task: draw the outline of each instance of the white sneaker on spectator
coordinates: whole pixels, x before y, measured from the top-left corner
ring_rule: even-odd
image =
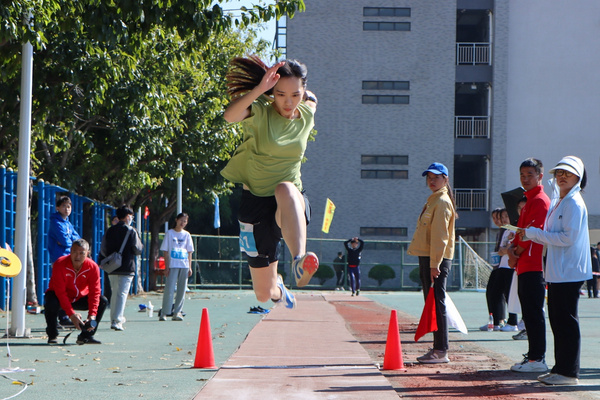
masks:
[[[500,330],[504,332],[515,332],[519,331],[517,325],[512,325],[506,324],[508,325],[503,326]]]
[[[525,373],[530,372],[547,372],[548,368],[545,362],[544,358],[537,360],[529,360],[526,355],[521,362],[517,363],[511,367],[511,370],[517,372],[521,372]]]

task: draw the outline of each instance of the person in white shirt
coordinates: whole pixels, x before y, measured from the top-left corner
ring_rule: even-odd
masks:
[[[166,315],[170,314],[173,306],[172,320],[177,321],[183,321],[182,311],[185,298],[185,293],[187,285],[187,279],[192,275],[191,259],[194,248],[190,233],[184,230],[188,222],[188,215],[185,213],[179,213],[175,219],[176,224],[175,228],[168,231],[164,238],[160,249],[163,253],[165,262],[165,272],[166,280],[163,295],[162,309],[160,314],[159,321],[166,321]],[[173,297],[176,286],[177,290],[175,297],[175,303],[173,303]]]

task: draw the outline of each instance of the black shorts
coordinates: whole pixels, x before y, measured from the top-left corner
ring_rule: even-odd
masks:
[[[238,217],[240,225],[240,235],[239,240],[240,246],[240,250],[245,253],[250,266],[254,268],[259,268],[266,267],[271,263],[277,261],[281,246],[280,241],[282,237],[281,229],[276,222],[275,215],[277,207],[275,196],[263,197],[256,196],[247,190],[243,190],[239,213]],[[302,192],[305,204],[305,217],[307,225],[310,221],[311,211],[310,204],[305,193]]]

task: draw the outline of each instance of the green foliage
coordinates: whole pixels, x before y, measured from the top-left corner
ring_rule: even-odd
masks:
[[[368,277],[377,281],[380,287],[384,281],[390,279],[395,279],[395,273],[393,269],[388,265],[381,264],[377,264],[371,268],[368,274]]]
[[[322,285],[328,280],[334,277],[335,275],[334,271],[329,265],[321,264],[313,276],[313,277],[318,279],[319,280],[319,284]]]
[[[220,177],[219,172],[240,140],[237,125],[227,124],[221,115],[228,101],[224,79],[230,58],[251,53],[265,53],[268,44],[257,40],[255,26],[262,22],[304,10],[304,0],[282,0],[272,5],[259,5],[233,13],[224,11],[222,5],[227,1],[199,0],[157,0],[153,1],[97,0],[7,0],[0,9],[0,148],[6,167],[16,168],[20,117],[19,105],[22,43],[30,42],[34,46],[31,151],[32,175],[85,196],[115,205],[127,203],[135,208],[146,205],[150,208],[152,239],[151,259],[157,251],[157,228],[168,220],[176,206],[176,177],[183,175],[184,201],[212,202],[213,193],[229,193],[231,186]],[[32,18],[23,23],[31,11]],[[183,170],[177,168],[181,161]]]
[[[421,285],[421,283],[419,267],[416,267],[410,272],[409,277],[410,280],[418,284],[419,285]]]

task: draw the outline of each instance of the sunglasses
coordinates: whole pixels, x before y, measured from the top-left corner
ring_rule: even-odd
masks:
[[[564,170],[560,169],[556,169],[554,173],[556,177],[559,177],[564,175],[567,178],[569,178],[573,176],[574,174],[571,172]]]

